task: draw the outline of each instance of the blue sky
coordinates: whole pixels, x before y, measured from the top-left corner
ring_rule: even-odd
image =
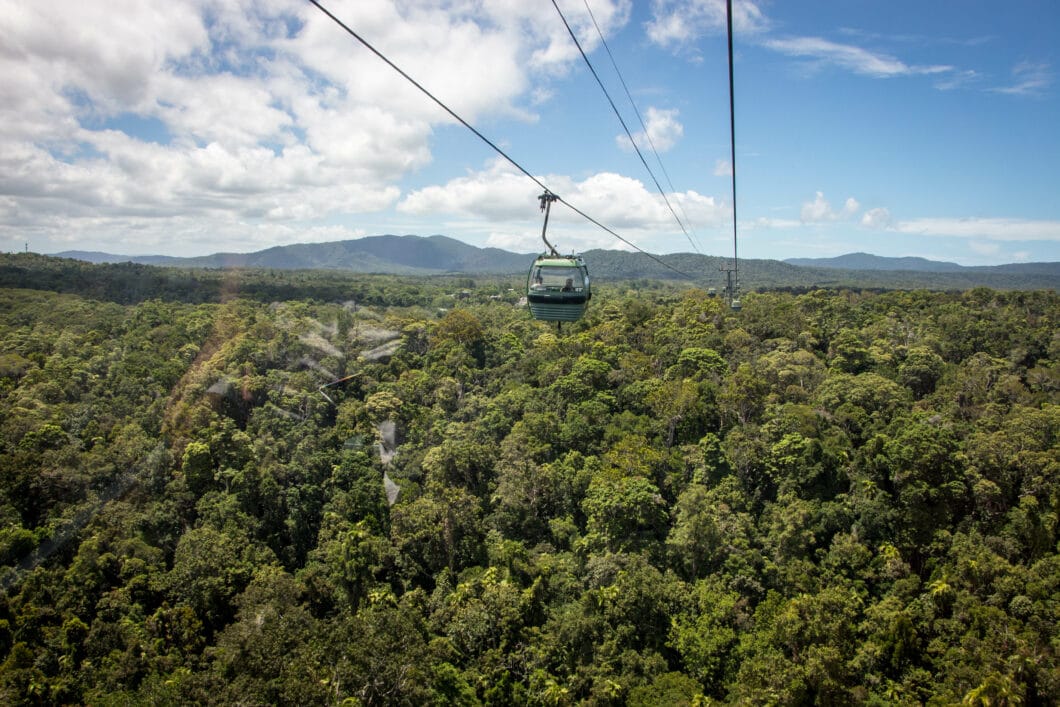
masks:
[[[0,249],[48,252],[78,249],[127,254],[194,255],[385,234],[444,234],[472,244],[529,253],[540,248],[537,187],[304,0],[203,0],[28,3],[0,0]],[[736,1],[736,150],[739,253],[750,258],[828,257],[856,251],[947,260],[969,265],[1060,260],[1060,118],[1056,78],[1060,9],[1056,2]],[[684,235],[548,0],[322,0],[323,4],[562,197],[646,251],[730,255],[733,248],[724,0],[564,0],[558,3],[632,132],[643,132],[586,10],[594,14],[662,160],[665,173],[641,135],[635,135],[666,196],[691,231]],[[628,246],[559,205],[550,222],[551,239],[564,251]]]

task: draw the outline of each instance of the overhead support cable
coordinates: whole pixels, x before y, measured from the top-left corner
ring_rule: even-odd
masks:
[[[732,185],[733,233],[733,261],[734,285],[729,297],[737,297],[739,290],[738,259],[737,248],[737,209],[736,186],[735,114],[734,101],[734,77],[732,0],[726,0],[727,21],[729,87],[730,121],[731,171]]]
[[[583,0],[586,10],[596,29],[602,44],[608,56],[634,112],[637,117],[649,145],[672,193],[677,191],[665,167],[644,120],[632,96],[627,84],[614,56],[596,20],[587,0]],[[681,213],[691,232],[691,239],[695,248],[698,244],[698,238],[695,232],[694,224],[692,223],[679,200],[677,206]]]
[[[383,54],[370,43],[322,5],[318,0],[307,0],[347,33],[394,70],[457,121],[465,127],[514,167],[546,192],[553,193],[547,185],[522,166],[479,131]],[[557,195],[555,199],[583,218],[664,267],[689,279],[694,279],[693,276],[678,269],[649,253]]]
[[[660,194],[686,237],[696,252],[700,252],[698,247],[692,239],[683,223],[678,216],[646,160],[631,132],[621,114],[574,33],[567,20],[555,0],[551,0],[554,6],[591,73],[603,92],[607,100],[629,139],[635,151],[651,178]]]

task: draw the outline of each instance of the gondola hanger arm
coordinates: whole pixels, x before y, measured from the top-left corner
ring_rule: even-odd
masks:
[[[547,190],[539,196],[540,206],[541,210],[545,212],[544,222],[542,232],[542,238],[551,256],[558,256],[559,254],[555,247],[549,242],[546,235],[551,205],[552,202],[557,201],[558,197]]]

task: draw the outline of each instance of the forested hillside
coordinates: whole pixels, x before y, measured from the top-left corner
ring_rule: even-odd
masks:
[[[48,269],[71,271],[75,276],[90,272],[98,277],[127,278],[132,274],[130,261],[138,265],[167,266],[142,270],[167,281],[169,285],[191,278],[210,280],[209,271],[226,270],[229,276],[257,280],[263,270],[308,270],[428,276],[463,274],[477,276],[488,274],[525,277],[532,255],[520,255],[493,248],[478,248],[441,236],[378,236],[346,241],[280,246],[250,254],[225,253],[189,258],[162,256],[120,256],[74,250],[48,258],[31,254],[0,254],[0,286],[13,286],[29,267],[38,272],[44,259],[50,261]],[[805,290],[823,288],[965,290],[980,287],[1009,290],[1057,289],[1060,285],[1060,262],[1047,262],[968,267],[916,258],[883,258],[862,253],[827,259],[794,259],[786,260],[740,259],[740,282],[755,289],[798,288]],[[626,251],[590,250],[584,254],[594,277],[610,281],[639,279],[681,281],[705,288],[726,286],[724,270],[733,266],[731,258],[689,253],[674,253],[657,256]],[[85,261],[111,264],[107,267],[86,266]]]
[[[432,281],[365,280],[342,295],[340,282],[293,274],[251,294],[220,278],[202,297],[165,298],[166,281],[145,279],[137,296],[0,289],[0,702],[7,704],[708,704],[1055,704],[1060,694],[1060,557],[1057,546],[1060,505],[1060,300],[1054,292],[748,293],[735,314],[699,289],[601,287],[584,320],[561,331],[532,319],[502,287],[467,281],[462,292]]]

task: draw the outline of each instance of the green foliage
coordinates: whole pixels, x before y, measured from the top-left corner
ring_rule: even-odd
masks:
[[[5,704],[711,704],[1051,704],[1060,692],[1056,636],[1060,586],[1060,386],[1056,386],[1060,301],[1053,292],[865,292],[747,293],[738,315],[701,291],[651,282],[602,284],[589,315],[561,332],[528,318],[498,282],[160,270],[11,258],[41,290],[0,290],[0,698]]]

